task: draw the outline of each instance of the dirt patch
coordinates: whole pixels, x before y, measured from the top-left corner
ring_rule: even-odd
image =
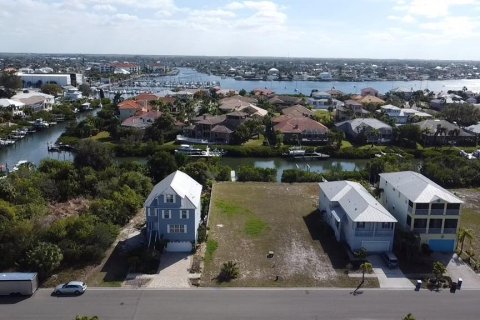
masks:
[[[72,216],[75,216],[83,214],[87,211],[90,205],[90,200],[81,197],[75,198],[66,202],[52,203],[48,205],[48,207],[50,214],[42,219],[42,224],[49,225],[60,219]]]
[[[478,210],[480,213],[480,189],[475,188],[472,188],[468,189],[451,189],[450,191],[460,198],[465,202],[463,206],[465,208],[470,208]]]

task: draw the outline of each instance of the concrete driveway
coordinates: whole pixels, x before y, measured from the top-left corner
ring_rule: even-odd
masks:
[[[455,283],[461,277],[463,281],[462,288],[469,289],[480,289],[480,276],[473,271],[468,264],[467,264],[455,254],[448,254],[434,253],[433,256],[435,260],[443,262],[446,266],[447,272]]]
[[[391,269],[387,267],[382,258],[378,255],[371,255],[367,257],[373,267],[373,270],[379,281],[380,288],[397,289],[414,289],[414,285],[403,273],[399,268]]]
[[[191,266],[192,257],[192,253],[180,253],[166,252],[162,254],[159,268],[157,274],[153,276],[151,281],[147,284],[149,288],[190,288],[189,275],[190,275],[189,270]]]

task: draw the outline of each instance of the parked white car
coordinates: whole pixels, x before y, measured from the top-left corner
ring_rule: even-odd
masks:
[[[58,295],[65,294],[71,294],[78,295],[83,293],[86,291],[87,287],[86,283],[79,281],[70,281],[70,282],[63,284],[61,284],[55,287],[54,294]]]

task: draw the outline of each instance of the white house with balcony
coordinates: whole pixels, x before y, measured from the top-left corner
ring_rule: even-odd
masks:
[[[448,191],[421,174],[410,171],[403,172],[383,173],[380,176],[379,188],[382,189],[381,202],[393,215],[398,221],[399,225],[403,230],[415,232],[420,235],[421,243],[425,243],[429,245],[430,249],[437,252],[452,252],[456,249],[457,234],[459,226],[459,220],[463,201]]]
[[[369,252],[383,252],[392,250],[394,233],[396,220],[362,185],[356,182],[347,181],[319,182],[320,191],[319,204],[319,210],[327,224],[331,227],[334,232],[337,241],[346,243],[352,251],[362,248],[364,248]]]

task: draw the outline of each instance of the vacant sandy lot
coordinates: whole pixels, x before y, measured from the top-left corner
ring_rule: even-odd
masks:
[[[348,261],[343,249],[335,242],[328,229],[321,222],[317,209],[319,187],[316,183],[301,184],[254,183],[219,183],[213,187],[209,225],[210,229],[205,260],[205,268],[202,279],[202,286],[219,285],[248,286],[329,286],[354,287],[358,283],[358,279],[349,279],[343,272]],[[240,277],[230,283],[218,283],[216,278],[223,263],[229,260],[237,261],[240,271]],[[369,279],[367,286],[377,286],[377,279]],[[267,257],[268,251],[273,251],[275,255],[271,258]]]

